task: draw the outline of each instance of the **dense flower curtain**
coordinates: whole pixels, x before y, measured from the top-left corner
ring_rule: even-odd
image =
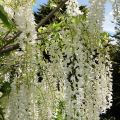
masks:
[[[36,74],[37,70],[36,51],[37,53],[36,45],[37,31],[36,33],[35,27],[34,18],[31,6],[32,6],[32,1],[7,1],[4,3],[7,11],[10,12],[11,17],[13,17],[15,23],[17,28],[21,33],[22,34],[18,37],[16,42],[19,42],[20,46],[20,47],[22,51],[19,51],[19,50],[14,53],[12,53],[13,58],[15,58],[17,62],[18,60],[15,76],[11,85],[12,89],[10,94],[6,111],[5,119],[8,120],[23,120],[21,119],[29,120],[27,119],[35,120],[39,120],[38,115],[38,111],[36,93]],[[8,76],[6,81],[9,81],[9,74],[8,72]],[[12,14],[13,12],[13,15],[11,15]]]
[[[109,39],[107,35],[105,36],[102,28],[102,24],[104,20],[104,6],[107,0],[89,0],[90,6],[88,14],[85,19],[83,16],[83,12],[79,8],[77,0],[68,0],[65,5],[66,5],[66,14],[64,24],[66,25],[57,33],[53,34],[54,32],[49,35],[45,36],[42,40],[37,41],[37,31],[35,30],[35,26],[34,17],[32,12],[32,8],[33,0],[12,0],[7,0],[1,4],[5,5],[5,9],[9,14],[10,17],[14,19],[17,30],[21,33],[16,42],[20,44],[21,51],[19,50],[11,53],[11,56],[14,58],[15,64],[17,60],[17,65],[16,70],[13,81],[11,85],[12,89],[9,97],[7,106],[5,112],[5,119],[8,120],[53,120],[57,118],[60,113],[61,117],[60,120],[100,120],[99,116],[101,113],[105,113],[107,109],[111,107],[112,103],[112,82],[111,69],[112,71],[111,63],[109,55],[109,46],[108,48],[106,40]],[[50,61],[46,61],[44,58],[43,53],[44,50],[48,52],[50,57]],[[10,77],[9,76],[10,72],[5,75],[5,81],[9,81]],[[38,73],[43,77],[42,81],[38,83]],[[63,106],[63,108],[60,108],[60,105]],[[47,40],[45,41],[43,45],[43,40]]]

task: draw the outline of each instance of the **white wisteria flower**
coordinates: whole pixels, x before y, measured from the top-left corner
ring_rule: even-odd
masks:
[[[67,13],[72,16],[76,16],[81,15],[84,13],[82,12],[81,11],[79,8],[79,5],[77,1],[78,0],[69,0],[66,2],[67,8]]]

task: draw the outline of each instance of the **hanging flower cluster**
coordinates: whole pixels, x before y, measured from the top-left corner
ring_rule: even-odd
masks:
[[[25,4],[16,8],[18,9],[16,10],[15,11],[14,19],[18,29],[19,30],[23,32],[21,34],[17,41],[19,42],[21,50],[14,53],[13,54],[12,56],[18,61],[17,66],[18,66],[16,70],[15,76],[14,78],[11,86],[12,88],[10,95],[8,104],[8,108],[6,110],[6,117],[5,115],[6,120],[22,120],[23,118],[26,120],[39,120],[38,108],[37,104],[37,100],[36,95],[37,97],[36,89],[37,83],[36,78],[37,80],[37,68],[36,53],[37,49],[36,44],[37,33],[35,30],[35,28],[34,17],[32,13],[31,2],[28,3],[30,4]],[[24,53],[20,54],[21,51]]]
[[[90,28],[89,28],[91,32],[94,30],[96,30],[94,32],[97,30],[102,30],[102,27],[104,19],[104,12],[105,8],[104,10],[105,5],[104,7],[106,0],[99,0],[101,1],[95,0],[89,0],[90,2],[90,6],[91,4],[90,10],[88,16],[89,23],[90,25],[89,24]],[[95,28],[97,29],[92,29]]]
[[[108,55],[109,48],[105,47],[107,38],[104,38],[104,34],[102,32],[102,23],[104,19],[104,5],[107,0],[94,0],[90,1],[91,5],[87,19],[88,21],[82,18],[82,14],[80,10],[78,5],[77,0],[70,0],[66,3],[67,9],[67,13],[71,16],[75,17],[69,17],[63,22],[66,26],[62,27],[59,33],[58,32],[54,32],[49,35],[45,36],[39,43],[36,42],[37,34],[35,28],[34,19],[31,8],[32,0],[26,5],[27,0],[22,0],[17,7],[13,16],[15,22],[18,30],[22,31],[21,35],[18,37],[17,42],[19,42],[22,53],[21,55],[19,51],[12,53],[12,57],[15,58],[15,62],[17,65],[12,84],[11,85],[12,89],[9,98],[8,105],[5,112],[6,112],[5,119],[8,120],[51,120],[57,117],[58,114],[61,114],[61,119],[72,120],[99,120],[99,114],[106,112],[107,109],[111,107],[112,97],[112,89],[111,68],[111,64],[109,54]],[[61,102],[65,104],[60,113],[59,112],[58,106]],[[5,76],[5,81],[10,81],[10,75],[8,72]],[[39,78],[39,84],[37,82]]]
[[[113,6],[114,16],[115,18],[119,18],[120,14],[120,1],[119,0],[115,0],[114,2],[113,0]]]
[[[23,34],[22,33],[20,40],[21,38],[21,43],[22,41],[25,42],[24,40],[30,44],[35,44],[35,39],[37,38],[37,34],[35,30],[34,18],[33,14],[32,13],[31,6],[29,4],[26,6],[22,6],[16,10],[14,17],[16,23],[18,28],[20,31],[24,31]],[[25,10],[26,12],[26,13],[24,12]],[[32,29],[33,27],[34,29]]]
[[[66,2],[67,8],[67,12],[68,14],[74,16],[80,15],[84,14],[80,11],[78,1],[76,0],[69,0]]]

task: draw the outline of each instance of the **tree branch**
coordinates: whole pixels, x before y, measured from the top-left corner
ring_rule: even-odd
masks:
[[[16,44],[7,46],[0,50],[0,55],[4,54],[5,53],[10,52],[18,48],[19,48],[19,44],[18,43]]]

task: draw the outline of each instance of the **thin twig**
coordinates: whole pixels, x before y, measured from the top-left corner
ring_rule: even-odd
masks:
[[[3,40],[6,39],[10,32],[10,29],[5,35],[3,38]]]

